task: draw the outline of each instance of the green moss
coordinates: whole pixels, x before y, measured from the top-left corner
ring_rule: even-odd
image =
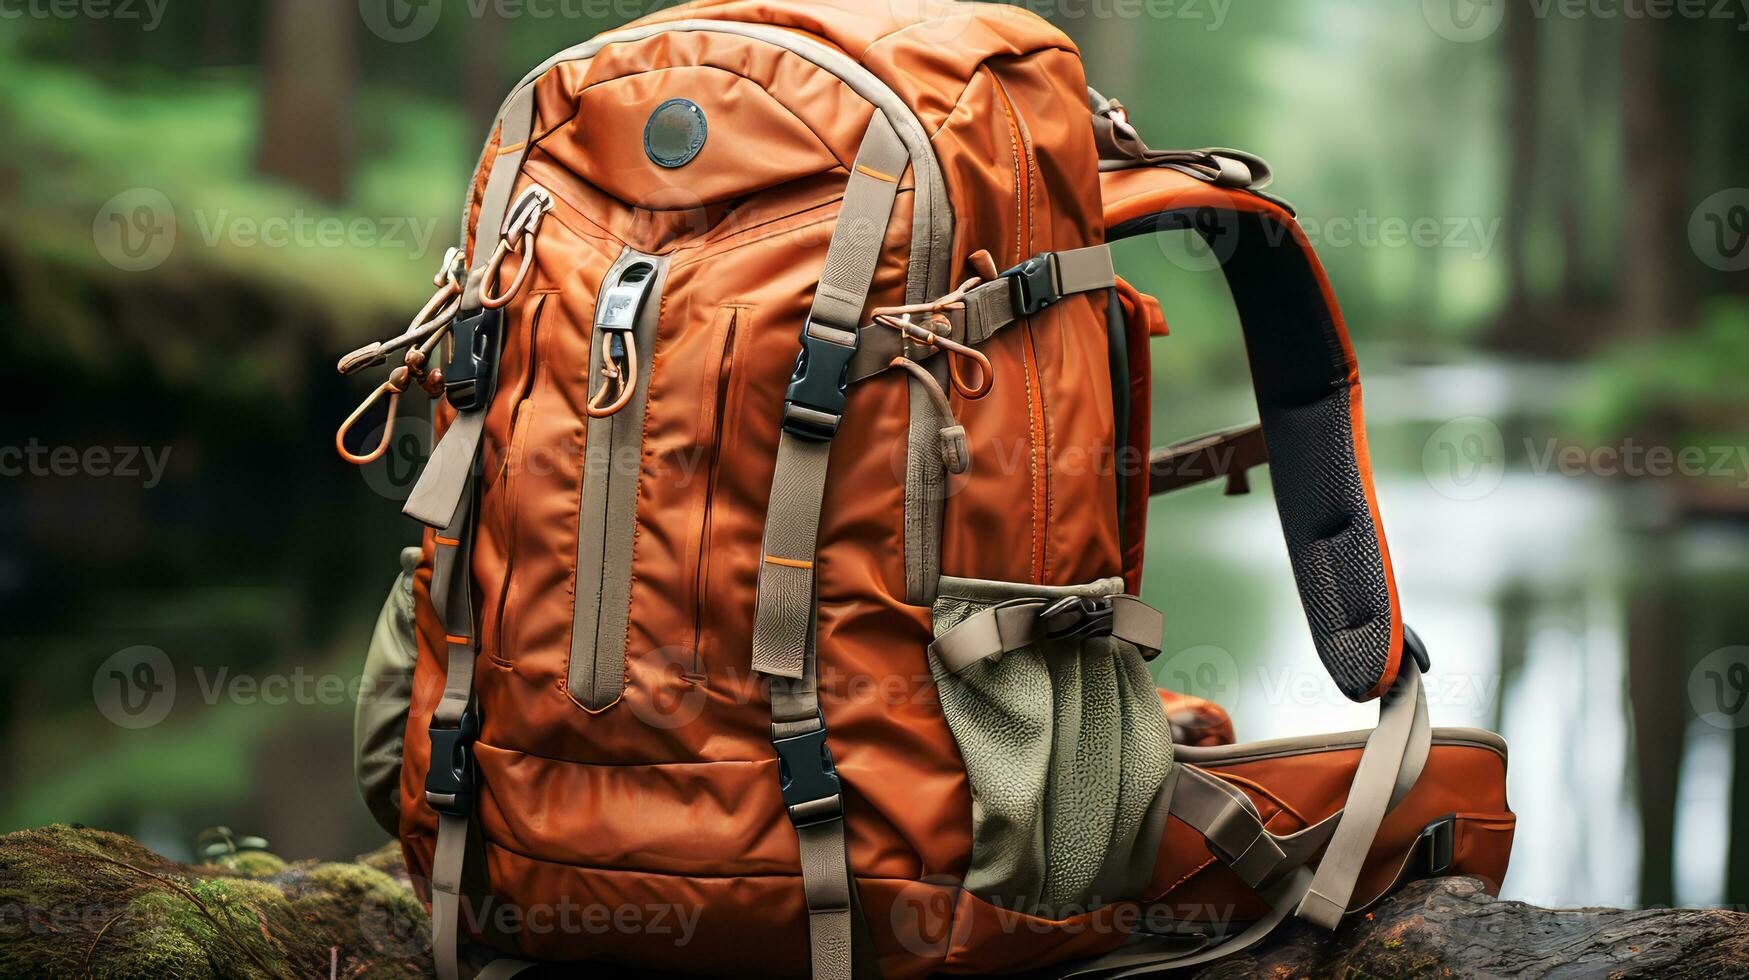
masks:
[[[218,976],[213,963],[198,940],[175,928],[166,926],[142,931],[131,937],[129,944],[112,952],[104,949],[102,958],[94,957],[93,976],[118,980],[201,980]]]
[[[412,894],[390,874],[361,864],[291,864],[257,851],[237,870],[212,864],[190,867],[170,862],[122,836],[72,826],[58,825],[0,837],[0,900],[8,911],[0,949],[0,977],[138,977],[153,980],[218,977],[247,979],[328,975],[330,951],[336,951],[342,973],[349,976],[419,976],[429,971],[424,912]]]
[[[288,863],[276,855],[262,851],[245,851],[217,859],[213,863],[218,866],[234,871],[247,878],[267,878],[285,871],[288,867]]]

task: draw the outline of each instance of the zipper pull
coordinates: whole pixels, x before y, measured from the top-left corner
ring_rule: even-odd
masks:
[[[948,473],[956,476],[962,474],[971,466],[972,460],[966,432],[953,413],[951,402],[941,385],[928,370],[909,358],[901,356],[893,359],[888,366],[905,370],[921,382],[945,423],[938,431],[938,440],[944,466]]]
[[[594,320],[596,344],[600,351],[599,373],[603,381],[584,408],[586,415],[596,419],[610,418],[626,406],[634,392],[638,374],[638,355],[635,337],[635,326],[655,281],[655,266],[647,262],[635,262],[624,269],[614,284],[603,289],[598,299]]]

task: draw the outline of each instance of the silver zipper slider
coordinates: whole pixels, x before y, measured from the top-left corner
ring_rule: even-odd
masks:
[[[612,417],[629,402],[637,382],[638,368],[634,328],[655,281],[655,266],[647,262],[636,262],[623,270],[613,285],[604,288],[599,295],[594,320],[594,330],[601,335],[598,344],[602,384],[585,405],[586,414],[597,419]]]

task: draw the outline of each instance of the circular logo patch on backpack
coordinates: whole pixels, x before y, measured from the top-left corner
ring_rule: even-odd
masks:
[[[644,145],[647,156],[658,165],[668,168],[678,168],[692,161],[702,149],[709,132],[704,111],[695,103],[685,98],[674,98],[664,102],[656,108],[647,121],[644,133]]]

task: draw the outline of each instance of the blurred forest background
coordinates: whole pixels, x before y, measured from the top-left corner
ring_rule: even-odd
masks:
[[[1409,618],[1432,646],[1434,723],[1495,726],[1513,743],[1512,801],[1522,818],[1509,895],[1546,904],[1749,903],[1749,210],[1749,17],[1742,4],[1507,0],[1032,0],[1083,47],[1092,84],[1123,101],[1152,146],[1237,145],[1268,158],[1327,264],[1359,346],[1383,510]],[[351,786],[349,679],[413,526],[397,513],[412,476],[403,451],[361,473],[334,457],[331,431],[366,390],[333,372],[336,354],[403,325],[454,234],[461,193],[492,112],[517,76],[551,52],[651,9],[631,0],[95,0],[19,2],[0,21],[0,370],[11,405],[0,418],[0,447],[14,447],[0,495],[0,831],[70,820],[122,831],[173,857],[187,857],[197,830],[217,823],[268,836],[284,856],[350,856],[381,841]],[[1262,475],[1248,498],[1206,488],[1155,503],[1146,594],[1169,616],[1160,682],[1223,700],[1245,739],[1371,723],[1321,680],[1292,588]],[[1183,241],[1125,243],[1119,271],[1162,299],[1174,336],[1156,343],[1156,443],[1254,417],[1236,326],[1212,260]],[[146,646],[174,665],[175,705],[161,721],[113,711],[108,664],[138,661]],[[61,468],[55,448],[73,447],[82,463]]]

